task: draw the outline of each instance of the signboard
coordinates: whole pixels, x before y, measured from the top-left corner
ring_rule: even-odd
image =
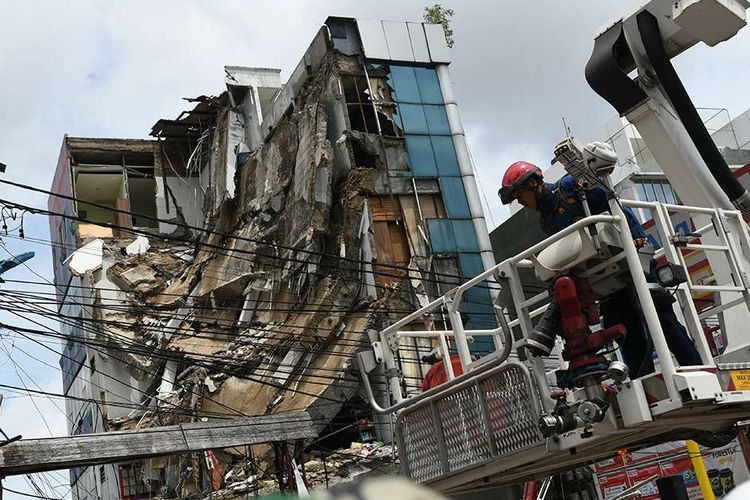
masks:
[[[731,370],[730,373],[732,381],[734,385],[734,390],[750,390],[750,370]]]
[[[681,474],[685,483],[690,500],[698,500],[703,499],[688,452],[683,443],[669,443],[659,446],[630,453],[599,462],[594,467],[601,498],[605,500],[613,498],[624,491],[656,475],[656,479]],[[717,498],[726,494],[736,485],[749,479],[748,470],[738,442],[734,440],[727,446],[712,450],[701,448],[704,462],[714,493]],[[660,500],[655,480],[644,484],[638,488],[642,495],[642,500]]]

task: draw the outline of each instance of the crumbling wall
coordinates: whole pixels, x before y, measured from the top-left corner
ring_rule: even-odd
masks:
[[[143,398],[143,410],[113,420],[113,427],[163,425],[202,417],[218,418],[306,409],[322,430],[362,388],[352,366],[353,354],[369,341],[366,332],[407,313],[425,300],[426,292],[421,273],[431,262],[414,189],[426,196],[439,192],[437,182],[390,175],[408,168],[403,141],[350,131],[340,80],[341,71],[356,71],[358,61],[330,51],[308,78],[297,81],[298,89],[285,115],[276,118],[273,128],[260,147],[242,158],[234,173],[234,197],[226,196],[226,178],[218,173],[227,165],[228,104],[222,96],[214,130],[203,139],[212,146],[200,156],[206,232],[197,235],[194,245],[182,247],[170,242],[136,255],[125,255],[116,247],[107,254],[112,262],[104,268],[103,282],[124,294],[125,307],[120,310],[101,309],[99,319],[110,327],[103,334],[110,342],[140,346],[123,355],[126,362],[140,373],[140,382],[151,398]],[[171,459],[158,466],[169,471],[165,477],[182,478],[181,489],[192,483],[183,477],[189,462]],[[444,210],[441,205],[425,201],[420,209],[439,218]],[[386,266],[393,263],[412,268],[413,272]],[[220,460],[236,461],[229,450]],[[178,219],[186,221],[183,207]]]
[[[368,178],[355,168],[342,173],[337,185],[333,181],[333,149],[328,137],[327,101],[332,73],[328,63],[305,84],[295,101],[294,110],[278,123],[271,137],[238,169],[236,199],[225,202],[219,213],[217,231],[204,240],[211,246],[200,248],[185,276],[193,279],[175,281],[166,292],[187,295],[197,304],[234,305],[234,313],[213,318],[217,332],[236,331],[213,355],[226,361],[206,368],[214,390],[200,405],[206,413],[227,413],[227,406],[249,415],[274,411],[309,408],[331,390],[338,380],[353,393],[356,388],[345,376],[350,358],[368,326],[375,321],[376,313],[356,311],[364,304],[358,298],[362,280],[359,259],[359,229],[368,190]],[[172,345],[191,357],[193,346],[175,336]],[[199,314],[202,334],[212,330],[212,320],[204,310]],[[329,418],[338,410],[327,400]],[[226,328],[230,321],[236,328]]]

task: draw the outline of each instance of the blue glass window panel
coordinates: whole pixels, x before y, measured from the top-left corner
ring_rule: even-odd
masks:
[[[64,393],[67,393],[80,370],[85,362],[86,353],[83,347],[80,343],[68,340],[65,346],[60,360],[60,364],[63,374],[63,385]]]
[[[453,219],[453,231],[456,243],[457,252],[479,252],[479,247],[474,226],[472,220],[461,220]]]
[[[459,255],[459,262],[462,273],[465,279],[470,279],[482,273],[484,269],[480,255],[477,253],[463,253]]]
[[[468,316],[465,326],[468,329],[491,329],[496,327],[496,321],[495,314],[488,289],[479,285],[466,291],[461,307],[462,312]],[[475,338],[474,346],[478,349],[486,351],[492,344],[477,344],[479,338]]]
[[[464,296],[468,302],[484,304],[491,304],[491,300],[487,283],[483,283],[469,289],[465,292]],[[481,262],[481,257],[477,254],[476,255],[479,259],[480,264]],[[482,272],[484,272],[484,269],[482,265]]]
[[[494,310],[490,304],[466,304],[464,312],[468,317],[464,324],[465,329],[470,330],[483,330],[494,329],[497,325],[494,316]],[[471,352],[478,352],[487,353],[493,351],[493,343],[491,338],[487,337],[474,337],[474,343],[470,345]]]
[[[644,182],[644,187],[646,194],[647,201],[652,202],[658,201],[656,195],[653,184],[652,182]]]
[[[470,354],[480,358],[485,355],[493,353],[495,351],[493,339],[490,337],[485,336],[481,337],[474,337],[474,342],[469,345]],[[496,325],[491,327],[475,324],[472,317],[465,324],[465,329],[492,329],[496,327]]]
[[[424,112],[430,134],[437,135],[450,135],[450,129],[444,105],[424,105]]]
[[[672,204],[676,204],[677,202],[677,198],[672,187],[669,183],[663,183],[662,186],[664,190],[666,197],[667,203]]]
[[[406,136],[405,139],[412,174],[417,177],[438,177],[437,168],[429,136]]]
[[[423,106],[416,104],[399,104],[399,111],[403,126],[404,134],[428,134],[429,132],[427,121],[425,117]]]
[[[452,221],[449,219],[427,219],[428,228],[431,244],[432,253],[456,253],[456,245],[453,230]]]
[[[391,78],[390,78],[392,86],[395,91],[393,97],[396,102],[404,102],[419,103],[421,100],[414,70],[412,67],[398,66],[391,65],[390,70]]]
[[[471,324],[468,329],[483,329],[494,328],[496,325],[494,314],[494,310],[490,302],[488,293],[486,298],[472,299],[465,298],[465,301],[461,307],[462,312],[466,313],[469,317]]]
[[[460,176],[460,169],[458,164],[452,137],[450,136],[432,136],[431,141],[438,172],[442,176]]]
[[[486,282],[469,289],[465,292],[461,306],[461,311],[466,317],[464,324],[465,329],[476,329],[483,330],[496,328],[496,320],[489,289],[485,287]],[[484,267],[479,253],[459,253],[458,257],[462,275],[467,280],[484,272]],[[474,342],[470,346],[471,353],[484,354],[493,351],[493,344],[491,338],[485,337],[475,337]]]
[[[441,177],[439,181],[444,202],[447,213],[450,218],[456,218],[463,219],[470,218],[471,216],[461,177]]]
[[[391,116],[395,125],[399,130],[398,135],[403,135],[403,125],[398,105],[396,105],[394,111]],[[382,123],[383,118],[381,117],[380,119]]]
[[[432,104],[443,104],[443,99],[437,75],[435,70],[431,68],[414,68],[421,98],[421,103]]]
[[[643,183],[639,181],[635,181],[634,184],[635,189],[638,201],[648,201],[644,187]]]

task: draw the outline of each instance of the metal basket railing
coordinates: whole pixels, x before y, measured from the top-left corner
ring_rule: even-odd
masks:
[[[528,369],[520,363],[508,362],[465,380],[458,379],[454,387],[446,388],[407,407],[400,414],[396,423],[396,434],[402,473],[418,482],[425,482],[484,462],[500,456],[506,457],[514,453],[534,447],[544,441],[538,426],[540,409]]]

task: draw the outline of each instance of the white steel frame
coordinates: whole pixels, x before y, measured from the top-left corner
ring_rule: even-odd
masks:
[[[614,225],[619,234],[622,251],[588,271],[585,276],[625,259],[660,361],[659,373],[663,378],[670,398],[651,408],[654,415],[682,407],[681,399],[673,378],[678,372],[717,368],[700,324],[700,319],[742,305],[750,311],[747,263],[750,259],[750,234],[741,214],[736,211],[614,199],[610,204],[612,215],[604,214],[587,217],[477,276],[379,332],[379,340],[372,344],[376,362],[384,364],[394,405],[383,409],[373,397],[369,397],[377,412],[391,413],[408,406],[409,401],[403,392],[395,355],[401,338],[437,339],[449,381],[456,378],[450,359],[449,340],[453,341],[465,374],[482,364],[484,360],[472,361],[469,345],[469,337],[489,336],[495,339],[496,350],[500,349],[503,330],[519,327],[523,338],[513,342],[513,347],[520,347],[533,330],[532,319],[544,313],[547,305],[540,305],[548,296],[546,291],[526,300],[517,269],[533,267],[531,257],[563,238],[576,232],[585,232],[588,226],[601,223]],[[696,285],[689,281],[677,286],[674,292],[684,316],[686,329],[695,343],[704,365],[698,367],[676,367],[657,316],[650,290],[660,287],[647,282],[621,206],[651,210],[656,230],[664,246],[655,255],[687,270],[687,264],[681,252],[671,243],[676,234],[671,222],[671,214],[698,214],[709,218],[710,223],[696,230],[684,248],[725,252],[733,274],[740,284]],[[471,288],[485,282],[495,283],[500,279],[507,280],[517,318],[508,322],[502,312],[498,310],[499,327],[487,330],[465,330],[459,309],[462,297]],[[554,407],[543,359],[530,355],[527,360],[544,412],[549,413]],[[403,330],[405,326],[443,308],[447,308],[451,329],[428,331]],[[707,291],[740,294],[739,298],[718,305],[698,315],[690,293]],[[693,241],[715,229],[719,236],[721,245],[703,245]],[[362,369],[368,391],[373,394],[366,372]]]

